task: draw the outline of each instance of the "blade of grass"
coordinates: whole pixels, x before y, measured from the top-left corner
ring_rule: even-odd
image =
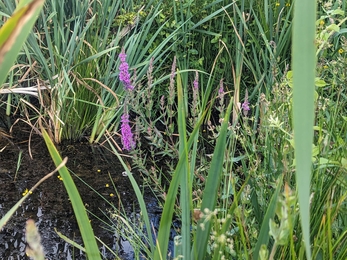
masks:
[[[58,170],[60,174],[63,179],[63,182],[69,196],[77,221],[81,234],[88,259],[101,259],[100,254],[94,235],[93,230],[89,221],[84,204],[77,189],[73,180],[67,168],[65,166]],[[50,154],[52,159],[56,166],[60,164],[62,160],[57,150],[45,129],[42,126],[41,129],[45,142]]]
[[[184,98],[184,94],[182,86],[181,76],[178,72],[177,77],[177,87],[178,109],[178,121],[179,143],[179,154],[185,154],[182,170],[179,175],[181,176],[180,187],[180,205],[182,212],[181,218],[182,226],[182,253],[185,259],[190,260],[190,246],[191,242],[190,233],[190,218],[192,206],[192,196],[191,192],[192,188],[190,173],[188,151],[186,135],[186,115],[185,111],[186,111]]]
[[[21,165],[22,159],[22,157],[23,151],[21,150],[20,149],[18,157],[16,170],[15,174],[14,181],[16,181],[17,175]]]
[[[55,227],[54,229],[55,231],[58,236],[62,239],[68,243],[72,245],[83,252],[85,252],[85,248],[80,245],[74,241],[69,238],[65,236],[60,232],[59,233]]]
[[[34,0],[30,2],[27,0],[25,1],[20,1],[17,9],[10,19],[1,27],[0,32],[0,87],[5,80],[7,75],[7,74],[15,60],[20,50],[36,20],[38,14],[42,8],[45,0]]]
[[[307,259],[311,259],[310,240],[310,215],[309,211],[310,185],[312,161],[313,124],[314,122],[314,106],[315,66],[316,62],[315,49],[315,32],[316,4],[316,0],[303,0],[301,1],[295,1],[293,27],[293,48],[292,52],[293,58],[293,118],[295,148],[296,170],[296,177],[299,199],[301,223],[306,251]]]

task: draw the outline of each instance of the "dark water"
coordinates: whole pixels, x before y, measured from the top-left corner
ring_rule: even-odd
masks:
[[[134,254],[129,242],[121,238],[122,234],[106,225],[111,223],[109,210],[111,206],[96,193],[91,190],[84,182],[89,185],[116,207],[119,208],[123,205],[126,213],[136,218],[139,216],[139,208],[131,185],[127,177],[122,175],[123,169],[118,163],[116,157],[106,150],[97,145],[93,146],[80,143],[76,144],[65,144],[58,147],[63,157],[68,156],[67,167],[79,177],[73,176],[87,210],[91,212],[90,217],[92,226],[96,235],[122,259],[134,259]],[[0,259],[28,259],[25,254],[25,237],[24,232],[26,220],[30,218],[35,220],[41,236],[43,245],[46,255],[46,259],[85,259],[84,253],[73,247],[58,236],[55,229],[76,242],[82,244],[74,214],[62,181],[59,180],[56,174],[39,186],[22,205],[0,233]],[[0,218],[21,198],[25,188],[30,189],[40,178],[52,171],[54,167],[41,136],[33,135],[30,144],[30,149],[33,159],[29,154],[29,132],[21,129],[14,132],[14,139],[0,138],[0,194]],[[155,199],[147,195],[147,204],[154,226],[159,224],[159,211]],[[118,259],[109,252],[101,243],[100,249],[105,259]],[[19,170],[16,172],[20,152],[22,155]],[[112,186],[110,175],[117,189],[120,199]],[[137,175],[138,183],[142,180]],[[115,196],[110,196],[111,192]]]

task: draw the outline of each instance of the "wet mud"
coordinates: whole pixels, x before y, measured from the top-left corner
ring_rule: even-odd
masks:
[[[105,224],[110,222],[108,210],[112,207],[107,202],[111,203],[117,208],[123,205],[126,212],[135,216],[139,214],[139,209],[131,184],[127,177],[122,174],[123,170],[116,157],[107,150],[99,146],[80,143],[58,145],[62,157],[68,156],[67,167],[74,173],[73,178],[87,209],[95,235],[114,251],[120,259],[135,259],[129,242],[123,239],[121,234]],[[84,253],[63,240],[58,235],[54,229],[81,245],[82,243],[74,213],[63,183],[57,173],[37,188],[21,206],[0,233],[0,259],[29,259],[25,253],[25,223],[29,218],[35,221],[39,230],[47,259],[86,259]],[[25,128],[13,130],[13,138],[1,137],[0,143],[0,217],[4,216],[9,209],[22,197],[25,189],[30,189],[36,182],[54,169],[53,163],[43,140],[39,135],[33,134],[29,143],[30,128]],[[159,221],[158,209],[155,199],[146,196],[147,204],[154,226],[158,225]],[[104,259],[118,259],[109,252],[103,245],[99,243]],[[112,180],[117,189],[118,195],[112,186]],[[90,185],[95,191],[91,190],[86,184]],[[139,184],[142,180],[137,176]],[[106,202],[101,196],[107,199]],[[31,151],[32,159],[29,153]]]

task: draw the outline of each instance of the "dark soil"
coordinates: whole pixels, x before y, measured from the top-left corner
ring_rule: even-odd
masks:
[[[127,177],[122,175],[123,169],[115,156],[105,149],[99,146],[79,143],[71,144],[57,146],[63,157],[68,156],[67,167],[77,176],[73,176],[87,210],[91,212],[90,217],[95,234],[122,259],[134,259],[133,252],[129,242],[121,239],[121,234],[114,230],[106,230],[100,220],[104,220],[109,223],[107,210],[112,208],[103,198],[84,184],[84,181],[118,208],[122,202],[126,212],[135,214],[139,212],[132,186]],[[38,187],[16,212],[0,233],[0,259],[29,259],[25,253],[26,244],[24,231],[26,222],[29,218],[34,219],[40,232],[47,259],[85,259],[84,253],[73,247],[58,236],[55,229],[79,244],[83,245],[80,236],[73,210],[62,181],[58,180],[57,173]],[[0,138],[0,217],[4,216],[9,209],[21,198],[25,189],[29,189],[39,180],[55,168],[49,155],[42,137],[36,134],[32,135],[29,143],[30,128],[17,125],[13,131],[13,138],[4,137]],[[148,196],[147,202],[149,212],[156,212],[152,220],[158,223],[158,211],[155,201]],[[103,253],[105,259],[115,259],[115,256],[110,253],[100,244],[100,248]],[[110,180],[110,175],[115,185],[121,200],[120,202]],[[18,172],[16,170],[20,152],[22,154]],[[29,154],[29,147],[32,155],[32,159]],[[111,192],[115,196],[110,196]]]

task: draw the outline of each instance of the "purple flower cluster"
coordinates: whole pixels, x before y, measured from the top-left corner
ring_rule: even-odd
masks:
[[[170,87],[174,85],[174,81],[176,70],[176,56],[174,56],[174,60],[172,65],[170,77]]]
[[[246,99],[243,104],[242,102],[242,109],[245,111],[249,111],[250,110],[249,103]]]
[[[194,121],[194,124],[197,120],[198,110],[198,106],[199,88],[199,75],[197,70],[195,73],[195,78],[193,82],[193,97],[191,113],[192,117]]]
[[[248,92],[246,88],[246,91],[244,101],[241,106],[242,112],[243,110],[243,115],[247,117],[248,113],[248,112],[250,109],[249,104],[250,104],[248,100]]]
[[[123,150],[127,150],[129,151],[135,148],[136,144],[133,137],[133,134],[130,127],[129,122],[129,115],[126,113],[124,113],[121,118],[121,132],[122,138]]]
[[[119,55],[120,60],[121,62],[119,68],[120,71],[119,76],[120,81],[122,82],[125,88],[125,89],[130,91],[134,89],[134,87],[131,83],[129,71],[129,66],[126,60],[127,54],[126,56],[125,52],[123,48],[122,51]]]

